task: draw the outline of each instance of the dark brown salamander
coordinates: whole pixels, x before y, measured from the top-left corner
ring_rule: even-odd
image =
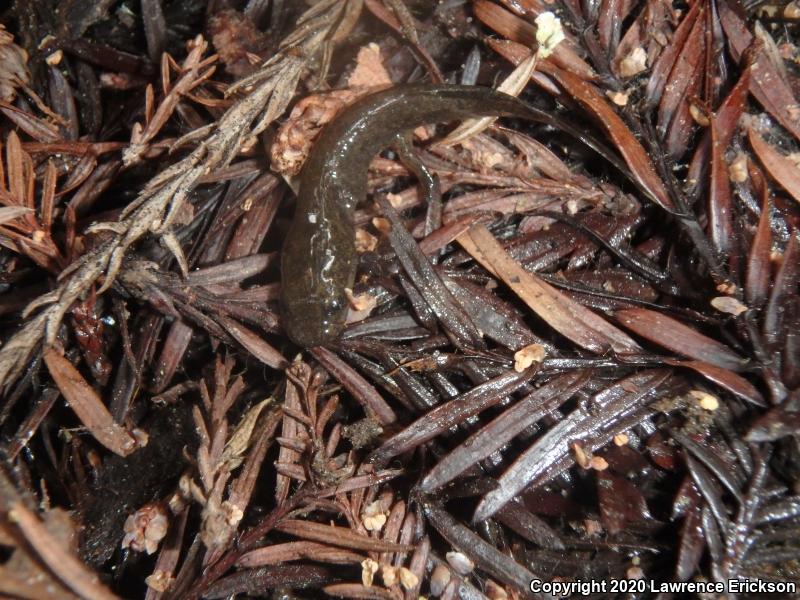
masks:
[[[373,156],[391,144],[397,136],[425,124],[465,119],[480,116],[511,116],[548,124],[567,133],[599,153],[623,172],[628,171],[615,155],[583,132],[548,113],[528,105],[513,97],[488,88],[452,85],[415,84],[395,87],[364,97],[347,108],[321,132],[301,172],[296,211],[282,251],[282,319],[284,330],[295,343],[306,348],[327,344],[335,340],[343,330],[347,307],[345,288],[353,287],[357,263],[354,218],[355,207],[367,195],[367,170]]]

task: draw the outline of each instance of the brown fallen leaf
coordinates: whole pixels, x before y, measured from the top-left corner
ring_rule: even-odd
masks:
[[[729,254],[734,239],[733,226],[731,185],[728,172],[728,166],[724,159],[725,148],[720,141],[719,125],[716,119],[712,117],[710,130],[711,134],[711,173],[708,197],[708,228],[711,240],[718,252],[725,257]]]
[[[658,130],[664,139],[668,155],[676,159],[684,155],[694,124],[689,115],[690,99],[700,93],[704,76],[712,76],[705,73],[706,69],[706,26],[705,11],[701,10],[682,46],[669,74],[670,85],[665,86],[660,99],[657,124]]]
[[[336,564],[358,564],[364,559],[363,555],[347,551],[342,549],[317,542],[297,541],[270,545],[247,552],[237,561],[237,566],[250,568],[304,559],[312,559],[319,562],[328,562]]]
[[[695,2],[686,13],[678,27],[675,31],[669,44],[659,56],[653,67],[647,82],[646,93],[646,102],[651,105],[655,105],[659,103],[676,61],[697,20],[698,15],[703,4]]]
[[[137,439],[115,421],[98,395],[69,360],[61,355],[55,349],[51,348],[44,352],[43,357],[49,372],[64,397],[83,424],[95,438],[99,442],[113,452],[121,456],[127,456],[137,449]]]
[[[619,322],[646,339],[658,345],[684,356],[708,362],[725,369],[736,370],[742,370],[745,365],[745,360],[723,344],[700,333],[694,329],[673,318],[652,310],[641,308],[632,308],[619,311],[615,315]]]
[[[770,175],[798,202],[800,202],[800,168],[793,162],[765,141],[752,126],[748,131],[748,138],[752,147],[762,164]]]
[[[526,271],[510,257],[485,226],[478,224],[459,237],[458,241],[470,255],[494,275],[501,279],[540,317],[557,331],[580,346],[597,354],[601,354],[611,349],[620,354],[637,353],[641,348],[631,338],[598,315],[566,296],[538,277]]]
[[[401,552],[414,550],[412,546],[388,542],[363,535],[349,528],[321,524],[303,520],[288,519],[275,526],[278,530],[297,537],[351,549],[378,552]]]
[[[555,68],[548,72],[566,91],[572,97],[591,114],[613,142],[627,164],[636,180],[649,194],[651,199],[664,209],[670,211],[674,210],[672,201],[648,154],[637,139],[611,106],[603,94],[586,81],[565,70]]]
[[[674,366],[681,367],[686,367],[691,369],[743,399],[758,406],[767,407],[760,392],[748,381],[741,376],[732,371],[704,361],[700,360],[681,361],[668,359],[665,362]]]
[[[64,584],[82,598],[89,600],[118,600],[117,596],[108,590],[106,586],[100,582],[99,577],[55,539],[41,520],[20,501],[10,507],[8,515],[10,519],[20,529],[26,540],[36,552],[38,556],[59,578]]]
[[[283,369],[290,363],[281,355],[279,351],[253,331],[234,320],[223,316],[217,318],[220,323],[230,335],[240,343],[255,357],[265,364],[275,369]]]
[[[763,175],[759,175],[756,187],[761,196],[761,212],[756,233],[751,244],[750,253],[748,257],[745,284],[745,293],[748,304],[754,308],[760,308],[766,300],[770,289],[772,270],[771,256],[772,244],[772,232],[770,222],[770,215],[771,205],[769,192]]]
[[[740,61],[749,49],[753,49],[752,63],[749,89],[758,102],[785,128],[800,141],[800,118],[798,118],[798,102],[791,87],[781,74],[779,69],[766,53],[763,42],[758,45],[754,44],[754,36],[750,31],[745,20],[733,6],[734,3],[720,2],[718,6],[720,24],[725,32],[731,54],[736,61]]]

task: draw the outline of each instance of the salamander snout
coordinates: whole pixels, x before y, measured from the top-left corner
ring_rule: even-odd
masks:
[[[344,327],[347,308],[346,301],[342,298],[331,297],[322,299],[313,297],[302,300],[296,300],[283,306],[282,323],[284,330],[293,342],[302,347],[307,348],[326,345],[336,340],[340,335]]]

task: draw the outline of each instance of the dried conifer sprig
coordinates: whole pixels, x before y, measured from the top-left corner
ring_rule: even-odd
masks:
[[[0,380],[6,382],[8,375],[14,376],[42,340],[50,345],[54,340],[61,320],[70,307],[103,276],[103,283],[98,292],[102,292],[112,284],[118,272],[126,250],[147,233],[165,234],[168,247],[180,255],[179,264],[185,264],[185,259],[170,232],[172,222],[186,197],[202,176],[208,173],[212,166],[225,166],[235,155],[244,136],[250,132],[243,123],[249,124],[261,116],[268,116],[267,123],[282,111],[282,103],[288,102],[287,86],[292,87],[299,75],[302,62],[289,56],[292,67],[274,79],[269,79],[250,95],[229,110],[216,133],[199,145],[188,157],[162,173],[126,210],[121,221],[106,226],[112,235],[98,249],[83,255],[64,278],[58,289],[35,301],[28,307],[27,313],[44,306],[0,352]],[[282,92],[283,97],[273,96],[273,92]],[[267,101],[273,97],[274,103]]]
[[[36,174],[31,156],[24,150],[17,134],[12,131],[7,138],[4,156],[0,158],[0,244],[13,251],[23,254],[39,266],[54,274],[59,274],[69,262],[72,251],[63,252],[54,241],[52,228],[56,196],[61,192],[57,192],[57,175],[56,168],[52,161],[48,161],[41,184],[42,191],[38,203],[36,196]],[[66,219],[69,227],[74,227],[75,218],[73,214]],[[67,239],[74,239],[74,232],[67,232]]]
[[[270,406],[272,399],[268,398],[253,405],[234,427],[229,423],[227,414],[244,390],[244,383],[241,376],[231,379],[232,370],[235,364],[232,358],[222,359],[218,357],[213,375],[213,394],[204,380],[200,385],[202,405],[193,407],[193,415],[200,442],[197,452],[197,481],[187,476],[181,482],[182,492],[202,506],[201,538],[207,550],[202,563],[207,564],[215,561],[228,547],[247,509],[254,490],[256,478],[278,424],[278,415]],[[239,475],[231,480],[234,471],[240,467]]]
[[[354,3],[330,0],[317,4],[300,20],[298,29],[284,40],[282,50],[257,71],[230,88],[229,93],[247,91],[220,118],[215,128],[202,139],[195,141],[196,147],[189,155],[157,175],[125,209],[118,222],[95,224],[93,231],[107,230],[111,235],[95,249],[86,253],[70,266],[70,271],[63,274],[58,288],[32,302],[26,310],[27,315],[39,310],[0,351],[0,385],[5,386],[14,379],[42,342],[50,346],[55,340],[61,320],[74,303],[98,282],[100,294],[113,284],[128,249],[146,234],[160,235],[185,271],[187,262],[172,230],[174,222],[189,194],[205,176],[228,165],[237,154],[245,140],[259,134],[276,118],[281,115],[292,98],[301,75],[310,60],[318,56],[327,40],[347,33],[359,12]],[[173,89],[178,93],[189,91],[196,82],[206,76],[199,73],[209,62],[201,59],[207,48],[206,42],[199,36],[193,43],[193,49],[182,68],[187,73]],[[137,133],[136,144],[142,143]]]

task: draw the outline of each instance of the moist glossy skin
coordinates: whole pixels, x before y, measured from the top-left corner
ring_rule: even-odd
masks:
[[[598,145],[567,124],[510,96],[485,88],[470,86],[419,84],[394,87],[363,98],[347,108],[323,130],[302,170],[295,214],[282,251],[282,322],[285,331],[294,342],[306,348],[328,344],[336,340],[343,329],[347,310],[346,288],[353,288],[357,264],[354,216],[356,205],[366,197],[368,166],[373,156],[392,143],[396,136],[424,124],[464,119],[479,116],[513,116],[551,124],[579,139],[595,149]]]

